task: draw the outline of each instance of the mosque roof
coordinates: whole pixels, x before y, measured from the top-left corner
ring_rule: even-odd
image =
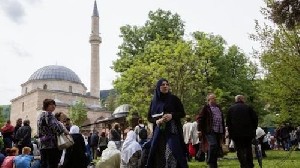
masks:
[[[50,65],[41,68],[34,72],[30,77],[28,81],[35,80],[47,80],[49,79],[64,80],[78,83],[82,83],[80,79],[76,73],[70,69],[63,66],[55,65]]]
[[[128,115],[130,109],[130,105],[128,104],[124,104],[119,106],[114,110],[114,112],[112,114],[113,117],[127,116],[127,113]]]

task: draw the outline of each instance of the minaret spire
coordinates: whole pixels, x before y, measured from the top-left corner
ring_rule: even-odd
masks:
[[[100,98],[100,69],[99,50],[99,46],[102,41],[101,37],[99,35],[99,17],[96,0],[95,1],[94,3],[93,14],[91,18],[92,22],[91,23],[91,32],[90,36],[89,41],[91,45],[91,63],[90,82],[90,95],[96,97]]]
[[[96,0],[94,2],[93,16],[95,16],[99,17],[98,11],[97,4]]]

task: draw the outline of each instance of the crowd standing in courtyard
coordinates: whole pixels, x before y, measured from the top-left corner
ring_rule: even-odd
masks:
[[[243,95],[236,95],[234,104],[229,109],[225,119],[217,103],[215,94],[211,93],[207,95],[207,102],[194,117],[186,116],[181,100],[170,92],[169,83],[166,79],[161,79],[157,82],[155,91],[149,108],[148,117],[149,125],[140,118],[136,127],[121,128],[119,123],[114,123],[110,130],[93,130],[88,137],[83,134],[78,126],[72,124],[67,115],[61,112],[55,112],[56,104],[53,99],[44,99],[43,104],[43,110],[37,119],[38,129],[37,134],[33,138],[29,120],[18,118],[14,127],[9,119],[1,128],[0,139],[0,162],[1,168],[83,168],[91,167],[102,168],[155,168],[159,167],[178,168],[188,168],[187,162],[193,159],[200,162],[206,161],[209,168],[217,168],[219,158],[223,157],[227,151],[236,152],[241,168],[254,168],[253,158],[258,156],[253,151],[254,139],[261,147],[262,157],[267,157],[265,150],[300,150],[300,126],[294,128],[288,123],[283,123],[273,133],[258,126],[258,118],[251,106],[247,105]],[[71,145],[61,148],[58,144],[58,136],[70,137]]]

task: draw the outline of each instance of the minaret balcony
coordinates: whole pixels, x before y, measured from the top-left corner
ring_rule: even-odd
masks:
[[[91,35],[89,41],[91,43],[98,43],[98,44],[102,42],[102,40],[100,36],[96,35]]]

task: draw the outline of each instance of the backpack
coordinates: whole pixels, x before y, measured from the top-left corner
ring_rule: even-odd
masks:
[[[146,126],[142,127],[139,125],[139,129],[140,127],[139,132],[138,134],[140,139],[147,139],[148,135],[147,136],[147,131]]]

